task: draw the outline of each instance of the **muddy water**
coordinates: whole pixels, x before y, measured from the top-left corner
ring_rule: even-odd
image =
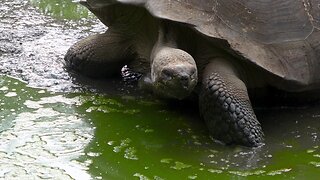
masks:
[[[140,97],[125,84],[115,80],[97,82],[92,85],[91,80],[70,75],[63,69],[63,56],[70,45],[79,39],[93,33],[103,32],[105,28],[83,8],[66,0],[34,0],[30,1],[16,0],[0,0],[0,73],[0,116],[0,178],[37,179],[183,179],[211,179],[215,178],[230,179],[318,179],[320,171],[320,106],[287,108],[257,108],[257,115],[262,123],[266,138],[266,146],[252,149],[237,146],[227,147],[213,141],[195,111],[196,107],[189,105],[179,108],[180,104],[167,104],[148,97]],[[107,92],[97,94],[95,91]]]

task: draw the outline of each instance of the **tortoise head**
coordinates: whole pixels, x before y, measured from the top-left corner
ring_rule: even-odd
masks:
[[[190,95],[197,83],[198,77],[196,64],[192,56],[186,52],[182,50],[174,48],[165,47],[157,51],[153,56],[154,57],[151,66],[151,80],[153,85],[153,89],[154,93],[163,97],[169,98],[182,99]]]

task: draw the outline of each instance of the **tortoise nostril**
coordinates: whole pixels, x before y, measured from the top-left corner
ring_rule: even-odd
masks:
[[[181,74],[179,77],[181,85],[185,88],[188,88],[190,83],[190,78],[188,74]]]
[[[185,81],[189,79],[189,75],[187,74],[183,74],[181,75],[180,76],[180,80]]]

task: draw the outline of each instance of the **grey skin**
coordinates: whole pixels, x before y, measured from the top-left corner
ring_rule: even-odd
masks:
[[[119,72],[122,66],[126,64],[134,70],[145,75],[145,84],[149,84],[154,93],[167,98],[184,99],[194,92],[198,94],[200,112],[206,123],[213,137],[228,144],[234,143],[249,146],[258,146],[264,142],[264,134],[251,105],[248,92],[255,89],[271,86],[287,91],[296,92],[320,89],[320,76],[316,75],[320,67],[320,30],[319,15],[313,7],[318,7],[312,0],[307,3],[294,0],[279,0],[273,4],[250,0],[215,0],[181,0],[177,1],[155,0],[88,0],[82,3],[100,19],[108,28],[106,33],[92,36],[80,41],[70,48],[65,57],[67,67],[89,76],[98,77],[109,77]]]

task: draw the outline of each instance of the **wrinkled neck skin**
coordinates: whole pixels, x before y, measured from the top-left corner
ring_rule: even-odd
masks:
[[[177,36],[174,28],[172,27],[170,27],[170,23],[164,20],[160,20],[162,21],[159,21],[159,27],[157,40],[154,45],[150,56],[151,63],[153,63],[154,56],[163,48],[178,48],[177,41]]]

